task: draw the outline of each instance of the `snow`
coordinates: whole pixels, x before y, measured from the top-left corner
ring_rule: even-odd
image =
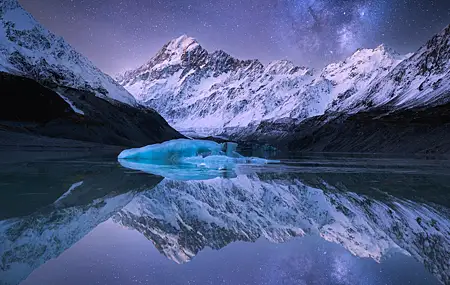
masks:
[[[164,52],[170,55],[166,60],[159,63],[153,66],[154,70],[162,69],[168,66],[173,65],[177,65],[183,63],[181,58],[183,54],[188,53],[194,49],[199,45],[196,40],[185,35],[184,35],[176,39],[175,39],[168,43]]]
[[[364,96],[361,96],[360,101],[370,101],[373,105],[378,106],[385,104],[389,104],[397,109],[424,106],[438,102],[442,104],[449,101],[448,95],[450,83],[450,50],[446,44],[450,39],[450,24],[440,33],[432,38],[428,43],[423,46],[414,54],[405,56],[403,61],[397,65],[384,77],[374,81]],[[349,103],[349,109],[356,111],[362,110],[357,101],[354,100]]]
[[[170,42],[168,46],[167,45],[167,50],[172,51],[178,52],[181,51],[191,50],[197,46],[199,46],[198,45],[197,41],[193,38],[187,36],[187,35],[183,35],[178,38]]]
[[[83,111],[76,107],[68,98],[64,96],[59,93],[56,93],[67,103],[68,103],[74,112],[79,114],[81,115],[85,115]]]
[[[338,190],[331,186],[325,186],[321,189],[310,186],[300,180],[298,175],[281,174],[277,175],[252,175],[239,175],[233,178],[218,178],[200,181],[174,181],[166,178],[156,187],[134,198],[116,217],[116,221],[129,228],[135,229],[149,237],[148,233],[152,232],[151,239],[158,242],[158,247],[166,257],[178,263],[188,261],[205,248],[219,249],[229,244],[217,238],[217,234],[226,232],[229,241],[244,241],[253,242],[261,237],[275,243],[286,242],[297,236],[311,235],[341,245],[355,256],[374,259],[377,263],[393,252],[410,255],[430,267],[432,272],[446,272],[444,268],[448,267],[448,249],[450,245],[450,237],[445,234],[450,228],[447,212],[443,212],[436,206],[413,202],[405,199],[388,196],[381,200],[350,192],[343,186]],[[429,227],[433,220],[439,231]],[[417,223],[417,217],[422,217],[422,226]],[[428,241],[434,246],[426,246]]]
[[[401,62],[406,59],[384,45],[381,45],[374,49],[361,49],[357,51],[349,58],[341,62],[328,65],[322,72],[322,77],[332,82],[334,86],[331,92],[331,99],[339,101],[338,105],[329,107],[332,110],[344,110],[353,102],[359,101],[363,95],[367,92],[372,83],[379,79],[384,77]],[[338,100],[339,96],[347,93],[344,92],[350,92],[350,97]]]
[[[158,56],[153,58],[146,64],[134,71],[128,72],[123,76],[123,86],[142,103],[157,110],[172,126],[183,132],[211,135],[223,133],[228,129],[256,125],[265,120],[277,120],[281,118],[292,118],[301,120],[314,116],[324,114],[327,109],[340,110],[361,99],[368,87],[375,81],[385,75],[404,59],[389,48],[383,45],[376,48],[359,50],[348,59],[342,62],[328,65],[321,73],[308,68],[295,66],[292,62],[281,60],[271,62],[265,67],[257,61],[246,62],[235,59],[223,52],[207,53],[194,39],[184,36],[170,42],[165,49],[157,53],[171,56],[160,62]],[[182,55],[186,53],[185,48],[192,45],[197,49],[199,65],[193,67],[182,59]],[[141,74],[158,74],[145,80],[140,79]],[[162,67],[170,72],[161,72]],[[348,93],[352,96],[342,96]]]
[[[60,197],[54,202],[57,203],[69,196],[73,191],[74,190],[79,187],[84,183],[84,181],[80,181],[78,182],[77,182],[71,185],[71,186],[68,190],[67,192],[66,192]]]
[[[16,8],[11,10],[5,11],[7,12],[3,14],[3,21],[8,22],[13,22],[15,25],[15,29],[24,31],[25,30],[30,30],[34,28],[37,24],[30,14],[26,13],[24,13],[23,9],[22,9],[18,7]]]
[[[111,78],[96,67],[86,58],[77,52],[60,37],[56,36],[42,26],[14,0],[10,0],[0,3],[4,12],[0,20],[0,70],[35,79],[39,81],[51,80],[58,84],[75,88],[84,89],[91,91],[100,97],[117,100],[124,103],[132,105],[136,105],[137,103],[133,96]],[[19,55],[23,59],[13,62],[9,60],[12,54]],[[53,74],[58,74],[61,79],[55,80]],[[14,35],[14,37],[7,37],[7,30],[9,34]],[[26,66],[34,66],[32,71]],[[100,90],[105,90],[107,94],[103,94]]]
[[[210,95],[208,92],[204,92],[205,90],[208,91],[216,84],[220,84],[230,76],[230,74],[229,73],[225,73],[216,77],[212,76],[203,79],[199,84],[194,87],[196,91],[197,89],[198,95],[196,96],[191,97],[193,98],[188,98],[185,102],[185,104],[189,105],[194,104],[198,101],[206,98]],[[195,72],[193,70],[191,74]]]
[[[184,36],[172,41],[147,63],[137,69],[120,76],[122,85],[141,103],[156,110],[175,128],[183,132],[211,135],[221,134],[226,135],[239,129],[249,129],[265,121],[280,121],[280,119],[293,119],[298,122],[313,116],[336,112],[354,113],[387,104],[400,108],[430,104],[439,100],[446,101],[445,95],[448,90],[450,74],[445,70],[450,70],[446,41],[449,33],[444,31],[414,54],[400,55],[391,48],[383,44],[375,48],[360,49],[343,61],[330,64],[320,71],[295,65],[287,60],[272,61],[266,67],[256,60],[246,61],[236,59],[222,51],[209,53],[191,38]],[[420,66],[428,66],[432,74],[421,75]],[[430,55],[433,48],[440,58]],[[405,72],[406,76],[399,83],[397,78],[402,78]]]

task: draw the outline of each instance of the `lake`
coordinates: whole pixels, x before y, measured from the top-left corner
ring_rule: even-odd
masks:
[[[280,154],[270,150],[252,149],[246,153],[280,160],[279,164],[237,166],[233,171],[225,171],[191,179],[169,178],[123,167],[117,162],[116,153],[105,151],[100,154],[78,152],[72,156],[70,150],[62,149],[46,153],[39,150],[19,150],[3,152],[2,157],[9,157],[0,164],[0,284],[234,284],[450,284],[450,160],[434,157],[386,157],[375,155]]]

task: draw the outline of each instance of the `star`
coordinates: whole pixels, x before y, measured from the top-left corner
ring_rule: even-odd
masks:
[[[249,59],[260,58],[265,64],[269,61],[286,58],[297,64],[320,68],[327,64],[344,59],[352,54],[356,48],[372,48],[384,43],[405,54],[415,50],[433,35],[441,30],[449,22],[450,1],[446,0],[290,0],[252,0],[240,1],[218,0],[176,0],[168,1],[128,0],[90,0],[18,0],[39,21],[55,33],[62,36],[79,51],[90,59],[105,72],[112,74],[140,66],[147,61],[166,43],[172,39],[184,34],[197,38],[201,45],[211,51],[221,49],[241,59]]]

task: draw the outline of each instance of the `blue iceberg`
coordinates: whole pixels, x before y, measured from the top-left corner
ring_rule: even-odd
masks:
[[[158,175],[173,179],[182,180],[197,180],[210,179],[216,177],[235,177],[233,169],[240,164],[259,164],[276,163],[276,161],[253,157],[245,157],[239,154],[236,150],[238,144],[229,142],[219,144],[213,141],[201,140],[179,139],[157,144],[151,145],[140,148],[124,150],[118,157],[120,164],[124,167]]]
[[[135,161],[124,159],[119,159],[119,163],[124,167],[129,169],[136,170],[151,174],[160,176],[174,180],[188,181],[189,180],[207,180],[219,177],[226,178],[231,178],[238,177],[233,169],[215,169],[200,167],[193,165],[186,164],[172,165],[165,165],[151,164],[143,162]]]

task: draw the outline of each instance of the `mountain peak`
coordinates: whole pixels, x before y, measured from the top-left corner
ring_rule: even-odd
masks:
[[[305,67],[296,66],[292,61],[284,59],[280,60],[276,60],[272,61],[267,65],[266,69],[269,73],[276,74],[281,74],[294,73],[300,71],[300,70],[304,72],[308,71],[309,69]]]
[[[0,1],[0,15],[2,15],[5,11],[14,9],[18,8],[22,8],[21,7],[17,0],[4,0]]]
[[[198,46],[199,46],[199,44],[196,39],[193,38],[186,35],[182,35],[182,36],[172,40],[167,44],[166,49],[172,51],[181,50],[184,52],[192,49]]]
[[[450,35],[450,24],[447,25],[447,26],[443,28],[443,30],[438,34],[441,35]]]
[[[380,51],[388,53],[388,54],[397,56],[400,55],[399,53],[389,46],[383,43],[381,44],[373,50],[376,51]]]
[[[17,0],[0,0],[0,70],[17,75],[28,77],[45,84],[69,87],[89,91],[100,97],[114,99],[128,104],[135,105],[137,101],[123,87],[119,85],[110,77],[102,72],[85,57],[76,51],[60,37],[53,34],[47,29],[41,25],[21,6]]]
[[[381,44],[375,48],[360,48],[355,51],[350,57],[343,61],[346,62],[351,62],[357,60],[367,61],[369,59],[374,56],[381,58],[392,59],[402,59],[405,57],[401,57],[401,55],[392,48],[385,44]],[[330,64],[333,65],[335,64]]]

